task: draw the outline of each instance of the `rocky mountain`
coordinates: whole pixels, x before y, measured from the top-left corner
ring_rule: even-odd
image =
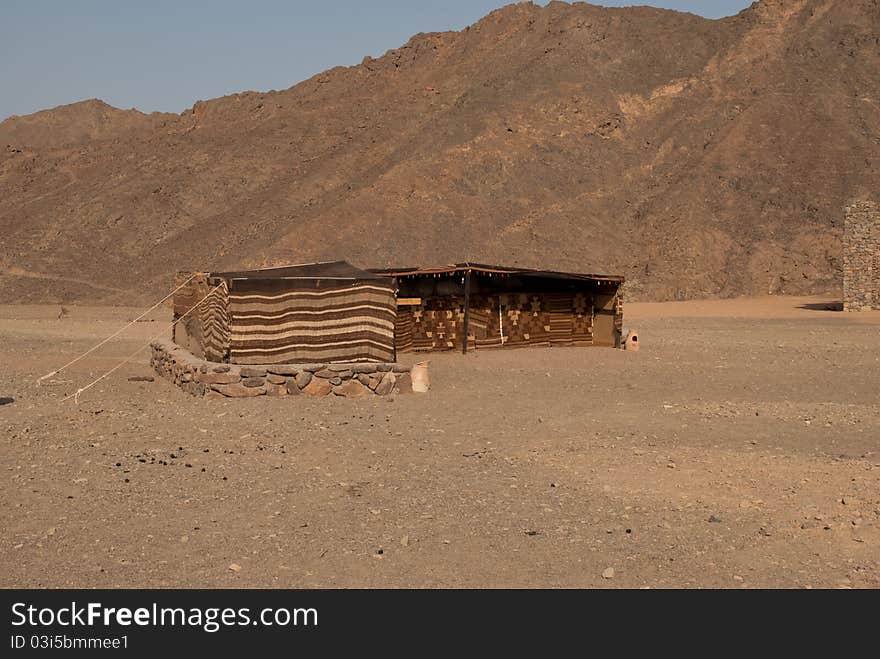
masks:
[[[224,269],[343,258],[360,266],[425,265],[461,260],[626,274],[629,298],[660,299],[837,290],[840,284],[842,208],[852,199],[880,194],[880,0],[762,0],[734,17],[718,20],[645,7],[611,9],[581,3],[517,4],[501,8],[460,32],[418,34],[383,57],[329,70],[281,92],[239,94],[197,103],[179,116],[120,111],[94,100],[0,122],[0,301],[142,300],[168,290],[176,269]]]

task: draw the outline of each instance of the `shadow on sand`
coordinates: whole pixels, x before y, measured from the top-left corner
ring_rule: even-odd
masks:
[[[839,312],[843,311],[843,302],[825,302],[823,303],[810,303],[799,306],[800,309],[819,311],[834,311]]]
[[[10,397],[0,397],[0,406],[10,404],[14,402],[14,398]]]

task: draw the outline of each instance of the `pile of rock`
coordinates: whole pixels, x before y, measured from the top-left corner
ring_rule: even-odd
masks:
[[[199,358],[173,342],[164,340],[151,343],[152,352],[151,365],[161,376],[169,379],[186,392],[209,398],[233,397],[238,398],[263,395],[282,396],[303,394],[317,396],[334,395],[353,398],[371,395],[412,392],[412,386],[409,367],[394,363],[304,364],[238,365],[206,361]]]

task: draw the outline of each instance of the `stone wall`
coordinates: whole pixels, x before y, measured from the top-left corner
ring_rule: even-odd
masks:
[[[874,202],[860,201],[846,208],[844,231],[844,257],[843,262],[844,292],[843,305],[845,311],[857,311],[875,309],[880,309],[880,205]]]
[[[171,341],[157,341],[151,344],[152,351],[151,366],[163,377],[168,379],[188,393],[209,398],[301,395],[325,396],[332,395],[354,398],[370,395],[383,395],[412,392],[409,367],[394,363],[312,364],[239,365],[206,361],[197,357]]]

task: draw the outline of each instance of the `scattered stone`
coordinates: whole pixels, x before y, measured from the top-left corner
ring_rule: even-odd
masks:
[[[334,387],[333,392],[335,395],[342,396],[349,398],[359,398],[370,394],[369,390],[356,380],[347,380],[344,384]]]
[[[380,382],[374,390],[377,395],[388,395],[393,389],[396,382],[396,377],[389,369],[382,378]]]
[[[613,567],[607,567],[602,573],[602,577],[605,579],[613,579],[615,575],[615,571]]]
[[[329,379],[337,377],[337,373],[336,372],[326,368],[325,368],[313,373],[315,377],[320,378]]]
[[[261,378],[267,376],[267,369],[263,367],[243,366],[240,370],[241,378],[255,378],[259,377]]]
[[[227,372],[225,373],[210,373],[206,374],[198,373],[195,381],[206,384],[230,384],[239,382],[240,378],[237,374]]]
[[[280,365],[268,365],[266,368],[269,373],[286,376],[294,376],[301,372],[302,367],[298,365],[278,364]]]
[[[722,520],[718,517],[714,515],[710,515],[709,519],[708,517],[708,522],[711,523],[720,523]]]
[[[253,388],[256,387],[262,387],[265,383],[265,378],[261,377],[249,377],[242,379],[241,384],[245,387]]]
[[[228,397],[235,398],[252,397],[265,394],[264,387],[248,387],[238,382],[233,384],[222,384],[212,385],[212,389]]]
[[[336,386],[341,385],[342,381],[343,381],[342,378],[338,377],[333,377],[328,380],[330,384]]]
[[[286,386],[282,384],[273,384],[267,383],[264,387],[267,395],[272,396],[286,396],[288,393]]]
[[[324,396],[330,393],[332,389],[332,385],[325,379],[315,377],[311,381],[302,391],[307,394],[314,396]]]
[[[128,378],[128,381],[135,382],[153,382],[154,378],[151,376],[133,376]]]
[[[213,367],[212,371],[215,373],[226,373],[230,372],[230,366],[226,364],[220,364]]]
[[[286,383],[287,379],[280,375],[270,373],[266,377],[266,381],[271,384],[278,385],[282,385]]]
[[[300,389],[297,385],[296,379],[291,379],[286,382],[286,390],[288,395],[297,395],[301,393]]]
[[[404,535],[401,539],[401,545],[405,547],[409,547],[409,537],[408,535]]]
[[[231,571],[236,572],[236,573],[241,571],[241,569],[242,569],[240,565],[236,563],[231,563],[228,569]]]
[[[295,378],[295,385],[301,389],[304,389],[311,381],[313,377],[313,374],[307,371],[302,371],[297,374]]]

